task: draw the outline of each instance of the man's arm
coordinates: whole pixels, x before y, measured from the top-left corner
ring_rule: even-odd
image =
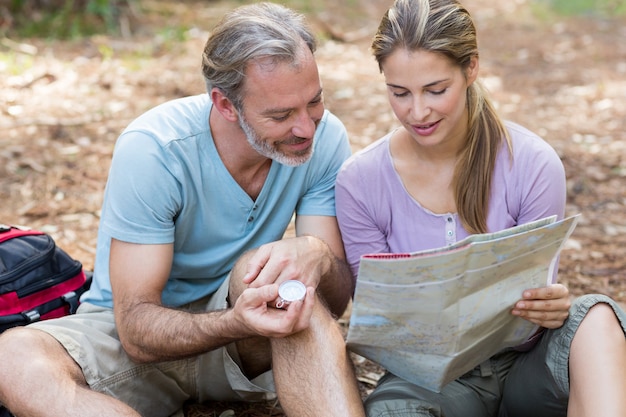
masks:
[[[268,303],[277,298],[277,285],[270,285],[262,288],[248,289],[238,298],[234,307],[230,309],[199,314],[194,314],[161,306],[161,294],[169,276],[173,255],[173,245],[147,245],[126,243],[113,239],[111,243],[110,262],[110,273],[116,323],[121,342],[129,355],[138,362],[147,362],[178,359],[206,352],[231,342],[253,336],[281,337],[307,327],[313,300],[298,304],[286,311],[266,307]]]
[[[325,245],[324,251],[330,262],[329,268],[322,276],[318,291],[329,307],[332,313],[338,317],[343,314],[350,300],[354,293],[356,283],[347,264],[343,244],[336,217],[328,216],[299,216],[296,220],[296,232],[297,236],[313,236],[319,238]]]

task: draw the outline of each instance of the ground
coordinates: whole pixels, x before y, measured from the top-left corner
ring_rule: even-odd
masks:
[[[80,41],[64,42],[35,39],[0,39],[0,219],[0,223],[28,225],[52,233],[58,244],[89,268],[93,266],[100,206],[114,141],[126,124],[147,109],[165,100],[204,91],[199,71],[201,49],[216,16],[239,2],[141,1],[142,10],[134,10],[126,37],[95,37]],[[626,197],[623,186],[626,175],[626,42],[626,18],[560,17],[540,12],[527,0],[496,2],[488,0],[466,0],[465,4],[476,19],[481,53],[481,74],[503,115],[539,133],[557,150],[565,166],[568,182],[567,215],[581,214],[579,224],[561,254],[560,277],[574,296],[590,292],[607,294],[626,303]],[[345,122],[354,151],[361,148],[397,125],[388,106],[382,79],[368,50],[369,41],[388,2],[380,0],[355,0],[346,2],[321,1],[307,12],[321,40],[317,55],[325,91],[325,104]],[[254,407],[226,404],[191,405],[189,416],[283,416],[277,404],[265,404]],[[354,357],[364,394],[370,390],[382,371],[368,361]]]

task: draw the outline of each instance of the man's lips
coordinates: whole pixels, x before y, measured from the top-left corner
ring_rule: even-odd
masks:
[[[312,139],[300,138],[294,138],[296,139],[291,139],[286,141],[282,141],[281,144],[284,146],[286,146],[296,150],[302,150],[307,148],[310,147],[311,143],[312,143]]]

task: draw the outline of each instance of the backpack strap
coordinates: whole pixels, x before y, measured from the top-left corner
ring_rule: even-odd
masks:
[[[31,235],[44,235],[45,233],[41,231],[27,228],[23,227],[13,226],[2,224],[0,224],[0,243],[11,239],[17,237]]]

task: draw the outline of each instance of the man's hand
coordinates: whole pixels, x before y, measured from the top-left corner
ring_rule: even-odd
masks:
[[[272,284],[257,288],[247,288],[238,298],[232,311],[237,321],[247,329],[247,333],[252,336],[262,336],[276,338],[284,337],[298,332],[308,327],[315,301],[315,289],[307,286],[307,292],[304,300],[293,302],[284,309],[277,309],[269,306],[278,296],[278,284]]]
[[[278,241],[262,245],[248,261],[246,274],[242,280],[252,288],[258,288],[274,283],[279,284],[288,280],[297,280],[302,282],[308,287],[317,288],[323,275],[329,271],[332,254],[325,243],[319,239],[311,236],[303,236]]]
[[[231,276],[240,277],[241,283],[251,288],[258,288],[271,284],[279,284],[288,280],[297,280],[314,289],[334,316],[339,317],[344,313],[354,291],[355,281],[345,261],[345,255],[338,226],[334,216],[296,216],[296,237],[262,245],[246,258],[239,273]]]
[[[512,310],[512,314],[523,318],[542,327],[553,329],[561,327],[568,316],[571,303],[568,288],[560,284],[553,284],[547,287],[531,289],[524,291],[521,300],[517,302]]]

